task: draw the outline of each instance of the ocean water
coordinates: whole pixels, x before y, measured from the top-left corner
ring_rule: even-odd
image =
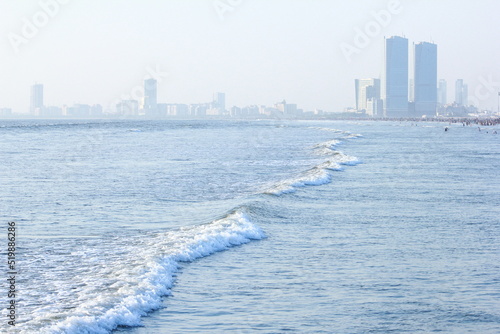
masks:
[[[500,178],[500,136],[493,133],[498,127],[464,127],[460,124],[395,122],[285,121],[0,121],[0,184],[2,188],[1,214],[5,226],[8,221],[17,221],[17,323],[14,329],[6,324],[7,309],[2,308],[1,332],[22,333],[384,333],[393,332],[500,333]],[[7,305],[5,285],[0,304]]]

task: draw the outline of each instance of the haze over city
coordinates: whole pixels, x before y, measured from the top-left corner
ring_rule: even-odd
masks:
[[[396,35],[408,38],[410,43],[431,42],[438,44],[438,79],[448,80],[448,100],[453,100],[453,83],[460,78],[469,85],[469,96],[476,97],[480,108],[496,110],[500,78],[500,69],[496,66],[500,53],[500,31],[491,25],[500,9],[498,2],[485,0],[477,2],[433,1],[275,1],[148,1],[144,2],[126,1],[0,1],[0,13],[2,78],[0,82],[0,107],[12,108],[17,113],[29,113],[30,86],[37,82],[44,85],[45,105],[71,105],[75,103],[101,104],[106,108],[124,96],[133,94],[153,72],[160,76],[158,83],[158,100],[167,103],[197,103],[210,101],[214,92],[226,92],[226,106],[258,104],[272,105],[284,99],[295,103],[305,110],[320,109],[337,113],[355,105],[354,79],[381,76],[384,57],[384,37]],[[414,57],[410,49],[410,69]]]

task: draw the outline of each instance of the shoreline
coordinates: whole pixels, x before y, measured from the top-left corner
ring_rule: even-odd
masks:
[[[287,121],[372,121],[407,122],[427,122],[456,123],[461,123],[468,126],[472,125],[491,126],[500,124],[500,116],[470,117],[443,117],[421,118],[377,118],[355,117],[323,117],[310,118],[276,117],[233,117],[212,117],[194,118],[172,117],[153,118],[133,117],[109,117],[87,118],[47,118],[25,117],[0,118],[0,121],[36,120],[57,120],[78,121],[105,120],[114,121],[112,120],[127,121],[163,121],[167,120],[188,121],[192,120],[197,121],[206,121],[210,120],[227,121],[250,121],[254,120]]]

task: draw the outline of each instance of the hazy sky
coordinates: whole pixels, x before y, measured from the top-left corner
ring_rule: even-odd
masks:
[[[30,85],[36,82],[44,84],[46,106],[79,103],[91,104],[100,103],[106,108],[122,97],[138,96],[144,79],[152,72],[159,72],[158,101],[169,103],[193,103],[210,101],[214,91],[226,92],[228,105],[271,104],[284,99],[307,110],[341,111],[348,106],[354,106],[354,78],[379,77],[383,68],[383,36],[404,35],[412,42],[433,41],[438,45],[438,77],[448,80],[448,100],[454,100],[454,81],[462,77],[469,86],[469,95],[480,102],[480,108],[497,108],[497,92],[500,88],[500,29],[499,24],[500,2],[496,0],[403,0],[399,1],[357,0],[131,0],[0,0],[0,67],[0,107],[11,107],[16,112],[28,112]],[[392,9],[393,13],[380,24],[376,20],[373,13]],[[356,40],[356,29],[369,31],[368,40]],[[346,58],[341,47],[354,46],[357,52]]]

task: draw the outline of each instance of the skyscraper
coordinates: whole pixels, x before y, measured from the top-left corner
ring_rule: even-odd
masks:
[[[415,82],[414,78],[410,78],[409,81],[409,101],[414,102],[415,100]]]
[[[462,89],[462,103],[464,106],[468,106],[468,86],[467,84],[463,84]]]
[[[31,86],[30,107],[30,113],[34,115],[34,114],[39,113],[41,109],[42,109],[44,104],[43,101],[43,85],[41,84],[35,84]]]
[[[408,39],[398,36],[394,36],[389,38],[385,39],[385,62],[384,81],[382,86],[384,103],[384,113],[386,117],[408,117]]]
[[[459,105],[463,105],[463,79],[457,79],[455,85],[455,100],[454,102]]]
[[[225,102],[225,93],[218,92],[214,94],[214,108],[218,109],[220,114],[224,113],[226,109]]]
[[[144,104],[143,108],[146,115],[155,115],[157,110],[157,82],[155,79],[151,78],[150,79],[146,79],[144,82]]]
[[[415,92],[415,112],[414,117],[422,117],[423,115],[432,116],[436,115],[437,99],[437,45],[432,43],[424,42],[414,45],[414,66],[415,82],[414,86]]]
[[[438,103],[441,105],[446,105],[447,103],[447,84],[446,80],[442,79],[439,80],[438,91]]]

